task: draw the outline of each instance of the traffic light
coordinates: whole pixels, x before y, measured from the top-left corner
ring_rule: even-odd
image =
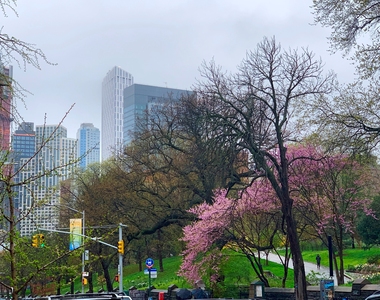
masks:
[[[118,243],[118,253],[119,253],[123,255],[124,253],[124,242],[123,240],[119,240]]]
[[[32,247],[36,247],[35,248],[39,247],[39,235],[33,235],[32,238]]]
[[[116,274],[114,277],[115,282],[119,282],[119,274]]]
[[[39,234],[39,245],[40,243],[39,247],[43,248],[45,245],[45,238],[43,234]]]
[[[88,279],[84,277],[82,279],[82,283],[83,285],[87,285],[88,283]]]

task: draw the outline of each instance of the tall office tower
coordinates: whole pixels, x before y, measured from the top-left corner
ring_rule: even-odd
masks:
[[[121,151],[123,144],[123,89],[133,84],[133,79],[132,75],[118,67],[113,67],[106,75],[102,83],[102,114],[101,137],[101,145],[102,159],[103,161],[112,156],[116,152]]]
[[[70,178],[77,166],[77,139],[67,138],[67,130],[65,127],[56,125],[38,125],[35,130],[36,146],[36,155],[31,158],[20,158],[20,165],[25,165],[20,171],[18,182],[22,182],[35,177],[36,179],[28,183],[22,185],[18,195],[19,199],[19,211],[20,217],[26,217],[20,221],[20,234],[23,236],[29,236],[35,232],[38,228],[43,228],[47,230],[55,230],[59,221],[59,216],[57,208],[60,198],[60,182]]]
[[[191,94],[194,92],[185,90],[153,86],[138,84],[134,84],[124,89],[124,125],[123,130],[124,134],[123,139],[124,145],[128,145],[134,138],[134,134],[137,130],[137,121],[144,117],[145,113],[150,111],[153,106],[169,100],[179,100],[183,96]]]
[[[22,122],[19,126],[17,130],[13,133],[11,141],[12,157],[12,164],[15,171],[16,176],[15,181],[19,181],[17,170],[22,167],[20,164],[22,157],[26,161],[35,155],[36,145],[35,138],[34,123],[30,122]],[[14,206],[18,212],[19,206],[19,196],[20,186],[15,186]]]
[[[13,160],[16,162],[23,158],[28,158],[32,157],[35,153],[36,147],[35,137],[34,124],[33,122],[22,122],[19,126],[17,130],[13,133],[11,142],[12,146]]]
[[[77,132],[78,148],[78,156],[80,159],[79,166],[84,170],[90,163],[100,162],[100,133],[99,129],[95,127],[92,123],[82,123],[79,128]]]
[[[13,75],[13,66],[5,67],[0,64],[0,150],[9,150],[10,142],[11,122],[11,118],[12,96],[11,89],[10,87]]]

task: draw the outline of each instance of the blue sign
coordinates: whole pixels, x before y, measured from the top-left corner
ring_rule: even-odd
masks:
[[[147,259],[146,260],[146,264],[147,268],[152,268],[154,264],[154,263],[153,259],[149,258]]]

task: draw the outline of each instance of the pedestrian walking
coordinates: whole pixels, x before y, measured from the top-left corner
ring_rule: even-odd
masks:
[[[319,271],[320,267],[321,258],[319,254],[317,254],[316,258],[317,268]]]

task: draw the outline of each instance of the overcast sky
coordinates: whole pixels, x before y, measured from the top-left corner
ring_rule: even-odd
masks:
[[[92,123],[101,130],[101,83],[108,70],[117,65],[132,74],[136,83],[184,89],[190,89],[199,77],[199,68],[203,61],[209,61],[213,59],[226,70],[234,72],[248,50],[254,50],[264,36],[270,37],[274,36],[284,49],[307,47],[325,62],[326,70],[335,70],[341,83],[351,81],[354,77],[354,69],[350,62],[341,58],[341,54],[329,55],[327,38],[330,29],[314,26],[311,8],[312,0],[64,0],[17,0],[17,8],[18,16],[8,10],[8,17],[3,17],[3,32],[22,40],[34,44],[44,52],[50,61],[58,65],[54,66],[41,62],[41,71],[29,66],[26,71],[14,64],[14,77],[21,85],[32,93],[26,97],[27,111],[18,103],[18,107],[25,120],[41,126],[44,122],[44,115],[47,114],[47,124],[57,124],[71,105],[76,104],[63,124],[68,130],[68,136],[74,138],[81,123]]]

